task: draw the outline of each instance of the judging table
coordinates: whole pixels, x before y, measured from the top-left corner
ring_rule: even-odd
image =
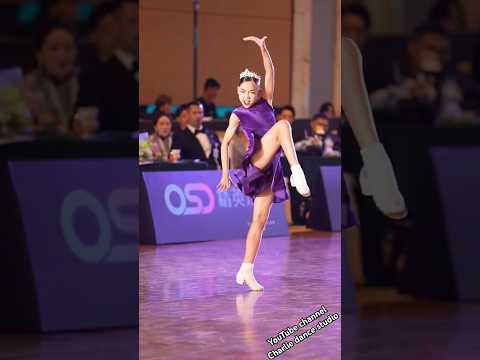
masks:
[[[473,274],[478,274],[480,270],[477,254],[480,250],[478,239],[478,229],[480,194],[480,127],[470,125],[443,127],[435,127],[398,121],[388,114],[376,114],[379,136],[384,144],[393,164],[400,189],[405,199],[410,215],[408,223],[397,229],[406,261],[398,286],[402,292],[439,299],[470,301],[478,301],[480,297],[478,281]],[[363,198],[359,207],[364,209],[361,213],[361,223],[365,225],[362,230],[366,235],[363,243],[365,264],[369,267],[371,274],[379,274],[382,270],[381,260],[382,252],[376,232],[381,231],[385,221],[371,200]],[[361,165],[358,147],[350,146],[342,153],[349,169],[360,169]],[[354,145],[348,133],[342,132],[344,144]]]
[[[225,192],[218,192],[216,188],[221,175],[221,170],[189,169],[184,166],[176,171],[168,170],[162,170],[152,171],[151,167],[141,172],[140,193],[140,242],[146,244],[161,244],[191,242],[195,241],[239,239],[245,236],[250,221],[253,202],[233,186]],[[269,220],[264,231],[264,237],[288,235],[288,228],[282,204],[274,204],[271,211]]]
[[[341,231],[341,159],[334,157],[333,158],[305,155],[299,152],[298,158],[306,176],[312,195],[311,199],[305,200],[294,188],[290,188],[292,215],[292,222],[303,224],[310,228],[323,231],[334,232]],[[309,208],[309,215],[308,219],[302,219],[300,212],[300,207],[307,205]],[[282,159],[285,176],[290,177],[290,173],[288,163],[284,157]]]
[[[222,173],[218,170],[208,170],[205,163],[190,161],[180,161],[176,163],[158,163],[141,165],[140,202],[140,242],[147,244],[161,244],[213,240],[236,239],[243,238],[247,232],[251,216],[252,201],[233,186],[227,191],[222,193],[215,190]],[[341,188],[340,184],[341,168],[339,158],[324,158],[298,154],[311,188],[312,196],[309,200],[311,214],[306,225],[312,228],[327,231],[341,231]],[[283,204],[274,204],[263,236],[273,236],[288,235],[288,230]],[[290,189],[293,214],[298,213],[300,205],[304,199],[293,189]],[[284,176],[289,177],[288,165],[283,158]]]
[[[432,128],[423,126],[379,126],[379,134],[391,157],[397,176],[399,186],[404,196],[412,218],[413,225],[408,234],[409,240],[406,245],[408,285],[406,291],[423,296],[433,296],[439,298],[467,301],[478,301],[480,297],[477,275],[480,271],[477,255],[480,251],[478,232],[480,193],[480,127],[466,126]]]

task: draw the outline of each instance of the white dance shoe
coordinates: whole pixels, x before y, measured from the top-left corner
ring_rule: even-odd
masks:
[[[250,290],[257,291],[261,291],[265,288],[264,287],[258,283],[254,276],[253,271],[253,263],[249,263],[243,262],[239,270],[236,275],[236,281],[240,286],[241,284],[246,283],[250,289]]]
[[[290,182],[291,186],[296,188],[296,189],[301,195],[305,197],[309,197],[311,195],[309,187],[306,181],[306,179],[303,170],[299,164],[298,164],[291,166],[291,170],[292,174],[290,178]]]
[[[406,212],[406,208],[404,199],[399,190],[391,162],[382,144],[378,142],[369,145],[360,151],[364,165],[360,173],[360,184],[363,195],[372,196],[375,203],[379,210],[386,215]]]

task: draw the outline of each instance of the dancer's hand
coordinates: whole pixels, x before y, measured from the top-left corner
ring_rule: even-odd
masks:
[[[231,185],[231,183],[230,179],[228,175],[223,175],[218,185],[217,184],[217,189],[221,192],[225,191],[229,189]]]
[[[405,218],[408,214],[405,202],[403,197],[399,190],[393,168],[390,160],[382,144],[377,142],[364,147],[361,152],[364,165],[360,173],[360,182],[362,193],[367,196],[372,196],[377,208],[385,215],[390,218],[399,220]]]
[[[242,39],[245,41],[251,41],[255,43],[260,47],[261,47],[265,46],[265,42],[267,38],[267,36],[263,36],[261,39],[255,36],[249,36]]]

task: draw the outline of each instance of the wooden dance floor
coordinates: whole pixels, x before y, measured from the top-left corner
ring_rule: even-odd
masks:
[[[340,234],[305,232],[284,237],[264,238],[255,266],[256,279],[266,288],[263,292],[250,292],[246,287],[235,284],[235,274],[242,260],[244,240],[215,241],[163,246],[141,246],[140,254],[140,360],[227,359],[267,359],[267,352],[280,348],[283,342],[290,340],[316,325],[325,315],[272,346],[266,340],[316,312],[324,304],[329,314],[340,313]],[[340,318],[291,347],[276,358],[282,359],[298,359],[339,360],[340,356]]]

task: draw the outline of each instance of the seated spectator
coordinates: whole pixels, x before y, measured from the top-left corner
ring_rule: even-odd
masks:
[[[79,89],[79,85],[76,72],[76,61],[77,49],[74,35],[69,27],[59,22],[52,22],[43,25],[37,32],[34,48],[36,63],[36,68],[30,73],[26,75],[24,87],[26,96],[33,119],[35,133],[43,135],[58,135],[67,133],[73,117]]]
[[[189,117],[187,126],[183,131],[175,132],[173,148],[180,149],[182,159],[197,159],[208,162],[211,168],[219,168],[221,162],[219,150],[220,146],[220,142],[215,132],[203,127],[203,117],[204,117],[202,104],[198,102],[193,102],[188,105],[189,113]]]
[[[328,137],[332,140],[331,147],[329,143],[329,147],[334,151],[337,152],[340,156],[342,147],[341,144],[341,137],[338,129],[330,129],[328,132]]]
[[[323,113],[329,119],[335,116],[335,110],[332,103],[330,102],[324,102],[320,107],[319,113]]]
[[[287,120],[292,125],[295,119],[295,115],[296,115],[294,107],[290,105],[284,105],[280,110],[278,114],[277,121],[280,120]]]
[[[171,111],[172,99],[169,95],[163,94],[162,94],[157,97],[155,103],[157,111],[165,113],[169,115],[173,114],[172,113]]]
[[[204,116],[206,117],[219,118],[216,110],[216,106],[214,102],[215,99],[218,95],[220,88],[220,83],[216,79],[210,78],[205,81],[203,93],[201,97],[196,100],[201,103],[203,107],[204,111]]]
[[[88,45],[80,52],[80,65],[82,70],[91,68],[95,68],[102,64],[104,64],[111,59],[117,46],[118,39],[117,28],[115,20],[115,14],[116,6],[113,1],[104,1],[96,6],[94,11],[89,20],[89,24]]]
[[[330,128],[329,124],[327,124],[328,133],[328,137],[330,137],[331,138],[333,142],[332,149],[338,152],[339,154],[341,151],[341,140],[340,135],[338,129],[335,128],[331,129]],[[324,115],[328,120],[330,123],[330,119],[335,117],[335,110],[333,105],[332,102],[325,102],[321,105],[319,113]]]
[[[138,131],[138,96],[139,92],[138,77],[138,0],[118,0],[114,15],[118,33],[118,45],[112,57],[104,64],[88,72],[82,73],[80,83],[79,106],[94,106],[99,108],[99,121],[100,131]]]
[[[170,152],[172,145],[173,140],[172,135],[172,126],[171,121],[169,117],[166,113],[159,112],[153,122],[154,133],[149,136],[149,140],[152,151],[153,159],[161,161],[168,161]]]
[[[447,32],[452,34],[459,33],[466,31],[467,27],[464,8],[462,2],[458,0],[438,0],[432,7],[429,15],[428,22],[433,23],[437,23]]]
[[[342,8],[341,17],[342,36],[349,38],[354,41],[361,50],[363,50],[367,43],[371,26],[371,18],[367,9],[364,5],[356,3],[346,5]]]
[[[324,156],[340,156],[340,151],[335,149],[335,142],[328,130],[329,119],[325,113],[319,113],[314,116],[310,123],[310,134],[307,135],[305,139],[295,143],[295,149],[298,151],[303,151],[312,154]]]
[[[391,110],[402,116],[402,120],[406,119],[416,122],[425,122],[431,124],[437,119],[442,119],[463,116],[470,98],[478,98],[480,94],[472,80],[449,69],[450,37],[442,28],[434,24],[425,24],[416,29],[408,42],[407,51],[404,57],[392,66],[389,85],[370,94],[373,108]]]
[[[183,131],[187,126],[189,119],[190,115],[188,105],[186,104],[182,104],[184,105],[180,105],[176,111],[175,116],[175,123],[173,127],[175,132],[179,131]]]

